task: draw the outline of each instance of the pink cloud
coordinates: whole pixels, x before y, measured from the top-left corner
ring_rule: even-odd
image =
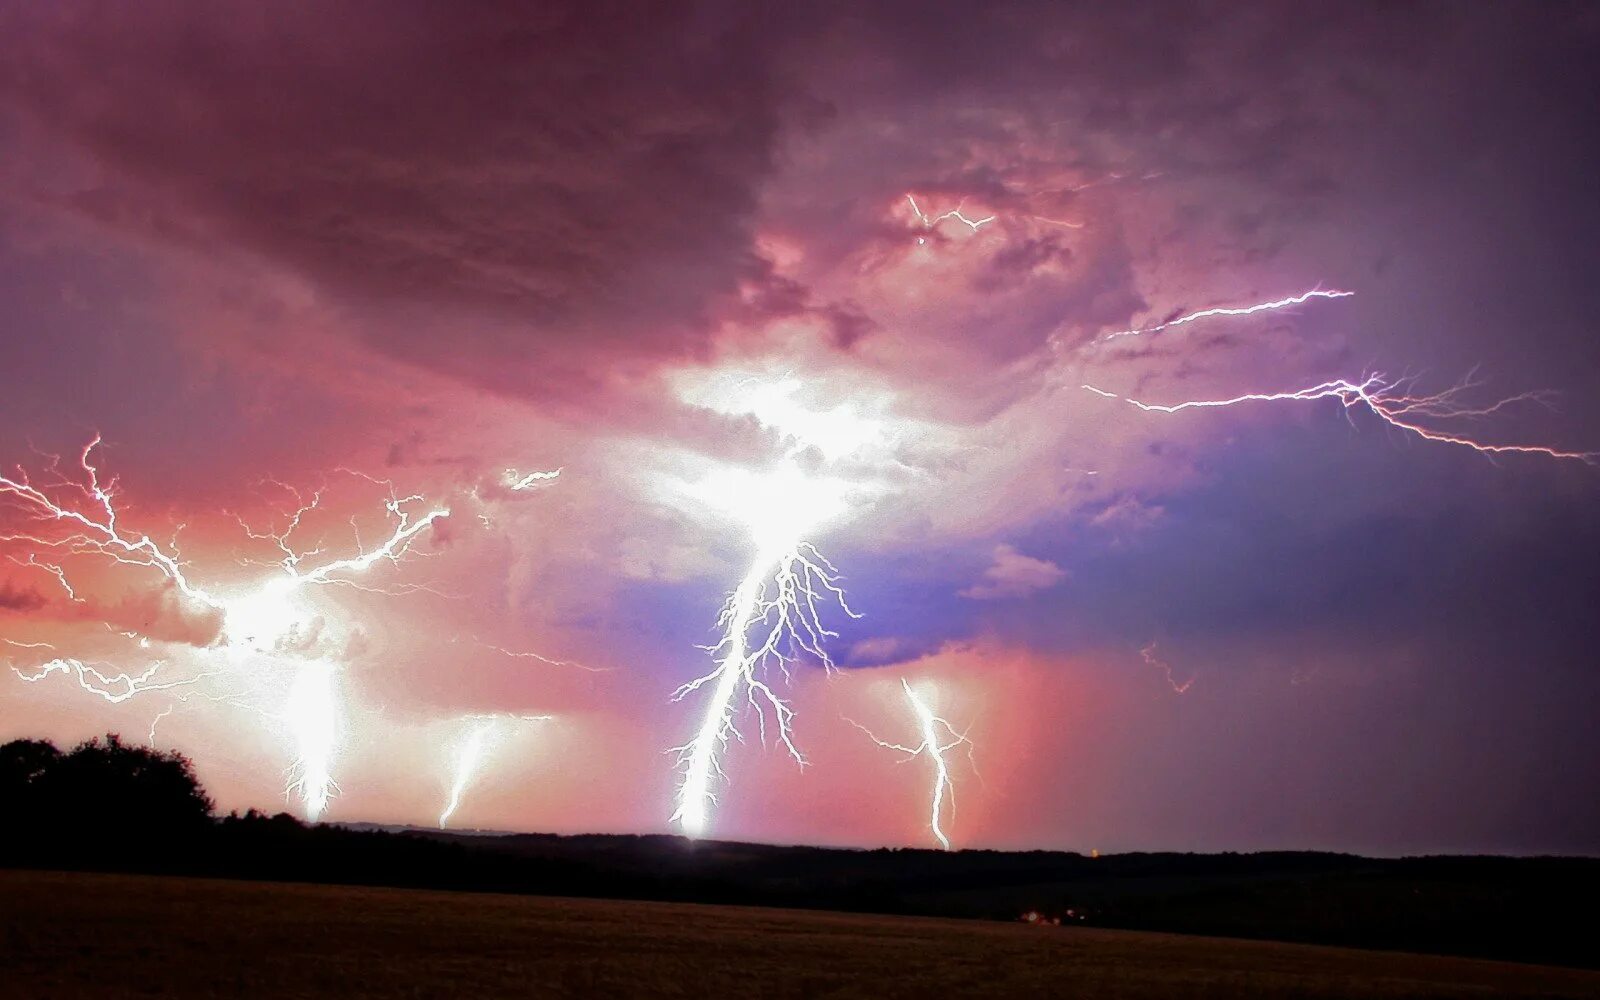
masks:
[[[962,596],[977,600],[995,600],[1022,597],[1034,592],[1054,586],[1066,577],[1068,573],[1053,562],[1026,556],[1007,543],[1001,543],[993,549],[991,565],[985,569],[979,581],[960,592]]]

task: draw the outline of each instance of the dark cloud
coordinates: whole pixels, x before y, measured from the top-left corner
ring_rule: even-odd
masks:
[[[1158,416],[1080,393],[1080,381],[1159,402],[1293,388],[1377,368],[1444,386],[1481,361],[1490,396],[1549,386],[1570,392],[1560,410],[1506,409],[1478,428],[1495,439],[1600,444],[1600,277],[1595,272],[1598,18],[1593,5],[869,3],[754,14],[743,5],[115,4],[0,2],[0,298],[21,334],[0,353],[0,437],[99,426],[144,445],[116,456],[140,527],[170,499],[177,513],[214,506],[264,471],[310,482],[355,443],[415,489],[470,493],[427,540],[473,600],[452,611],[407,604],[439,649],[312,620],[283,638],[281,654],[362,657],[358,684],[395,709],[585,703],[589,674],[546,694],[538,624],[522,619],[502,648],[476,642],[502,605],[596,638],[575,657],[628,665],[642,718],[667,718],[648,682],[698,661],[741,536],[661,508],[655,448],[763,468],[787,443],[753,417],[676,403],[681,362],[708,359],[805,378],[816,406],[882,399],[895,441],[877,497],[825,531],[863,620],[839,616],[839,662],[877,668],[992,635],[1041,654],[1132,671],[1137,699],[1099,703],[1067,691],[1123,743],[1083,745],[1110,785],[1204,808],[1132,818],[1145,842],[1171,847],[1193,823],[1251,823],[1215,847],[1261,841],[1241,800],[1275,800],[1285,842],[1429,847],[1460,830],[1469,846],[1592,848],[1600,836],[1592,802],[1498,813],[1541,767],[1563,762],[1580,793],[1593,784],[1594,608],[1600,596],[1591,468],[1513,457],[1496,466],[1324,403]],[[0,588],[0,609],[83,618],[164,642],[216,643],[221,618],[155,589],[81,605]],[[1319,283],[1355,289],[1356,298],[1104,344],[1097,336],[1212,306],[1264,301]],[[1378,786],[1391,798],[1352,817],[1324,804],[1327,833],[1293,825],[1300,803]],[[1176,677],[1203,676],[1182,703],[1138,651],[1154,638]],[[996,217],[981,231],[925,219],[961,205]],[[1402,839],[1389,830],[1427,772],[1437,776]],[[1177,703],[1205,738],[1184,745],[1160,714]],[[514,489],[529,470],[567,468],[551,489]],[[1161,757],[1205,765],[1152,785]],[[1313,770],[1284,763],[1283,746],[1311,747]],[[1246,682],[1263,676],[1271,697],[1237,700]],[[1300,701],[1314,705],[1320,732],[1296,725]],[[1454,812],[1456,802],[1490,801],[1492,815]],[[522,548],[489,553],[491,529]]]
[[[31,128],[63,137],[92,156],[98,170],[78,183],[53,184],[35,194],[112,225],[197,249],[225,245],[257,253],[305,277],[346,310],[359,334],[383,351],[508,388],[549,389],[574,378],[591,384],[595,365],[694,353],[704,344],[709,309],[761,271],[749,241],[757,185],[768,169],[782,99],[765,27],[731,10],[584,4],[461,8],[446,4],[291,5],[270,14],[248,5],[174,5],[157,12],[106,4],[15,7],[5,20],[11,53],[1,78],[8,101]]]
[[[47,603],[46,598],[35,588],[27,587],[8,581],[0,581],[0,612],[26,612],[38,610]]]
[[[90,154],[92,167],[60,173],[44,160],[26,180],[34,198],[168,244],[257,255],[308,281],[322,298],[327,331],[356,336],[377,350],[517,396],[594,397],[610,381],[707,352],[717,337],[804,312],[820,319],[833,346],[850,351],[886,321],[856,302],[812,296],[808,281],[775,274],[753,239],[757,223],[804,230],[811,257],[835,259],[828,240],[899,244],[906,232],[884,225],[883,204],[911,189],[948,201],[977,197],[1008,217],[1075,212],[1084,202],[1078,185],[1160,185],[1158,251],[1202,252],[1195,265],[1256,265],[1281,253],[1305,218],[1339,212],[1338,198],[1356,186],[1404,184],[1489,151],[1491,121],[1528,130],[1529,87],[1549,83],[1547,104],[1568,105],[1581,76],[1572,57],[1594,41],[1593,15],[1549,5],[1529,28],[1506,12],[1414,3],[1377,10],[1320,4],[1290,12],[1207,4],[1132,4],[1113,9],[1036,4],[824,5],[791,16],[755,15],[736,5],[455,5],[418,2],[324,6],[169,5],[158,13],[111,4],[14,5],[3,21],[11,42],[0,86],[21,127]],[[1012,359],[1070,320],[1087,330],[1139,305],[1117,223],[1098,219],[1099,235],[1048,233],[1014,241],[972,285],[980,299],[1009,292],[1008,324],[989,324],[983,362]],[[1540,55],[1548,58],[1516,88],[1501,83]],[[270,342],[303,316],[268,318]],[[1502,40],[1513,29],[1524,42],[1514,63]],[[770,184],[787,170],[799,185]]]

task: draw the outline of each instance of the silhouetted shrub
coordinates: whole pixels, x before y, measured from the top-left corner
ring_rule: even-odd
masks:
[[[46,771],[58,764],[62,755],[53,744],[46,741],[16,740],[0,746],[0,802],[4,803],[10,827],[39,823],[39,780]]]
[[[201,835],[208,829],[213,804],[196,779],[191,762],[181,754],[125,744],[115,733],[81,743],[65,754],[46,741],[18,740],[0,746],[0,800],[6,803],[5,839],[10,846],[57,852],[99,844],[111,852],[132,844],[144,845],[182,842]]]

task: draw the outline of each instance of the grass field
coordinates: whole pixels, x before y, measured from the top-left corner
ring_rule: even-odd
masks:
[[[942,998],[956,996],[1111,998],[1178,997],[1600,997],[1600,973],[1451,958],[1119,931],[740,908],[127,876],[0,871],[0,997],[159,996],[389,997],[586,996]]]

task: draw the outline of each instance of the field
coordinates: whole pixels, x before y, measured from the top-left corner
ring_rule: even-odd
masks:
[[[451,996],[908,997],[991,996],[1101,998],[1188,997],[1600,997],[1600,973],[1454,958],[1109,930],[661,903],[640,903],[176,878],[0,871],[0,997],[156,996],[395,997]]]

